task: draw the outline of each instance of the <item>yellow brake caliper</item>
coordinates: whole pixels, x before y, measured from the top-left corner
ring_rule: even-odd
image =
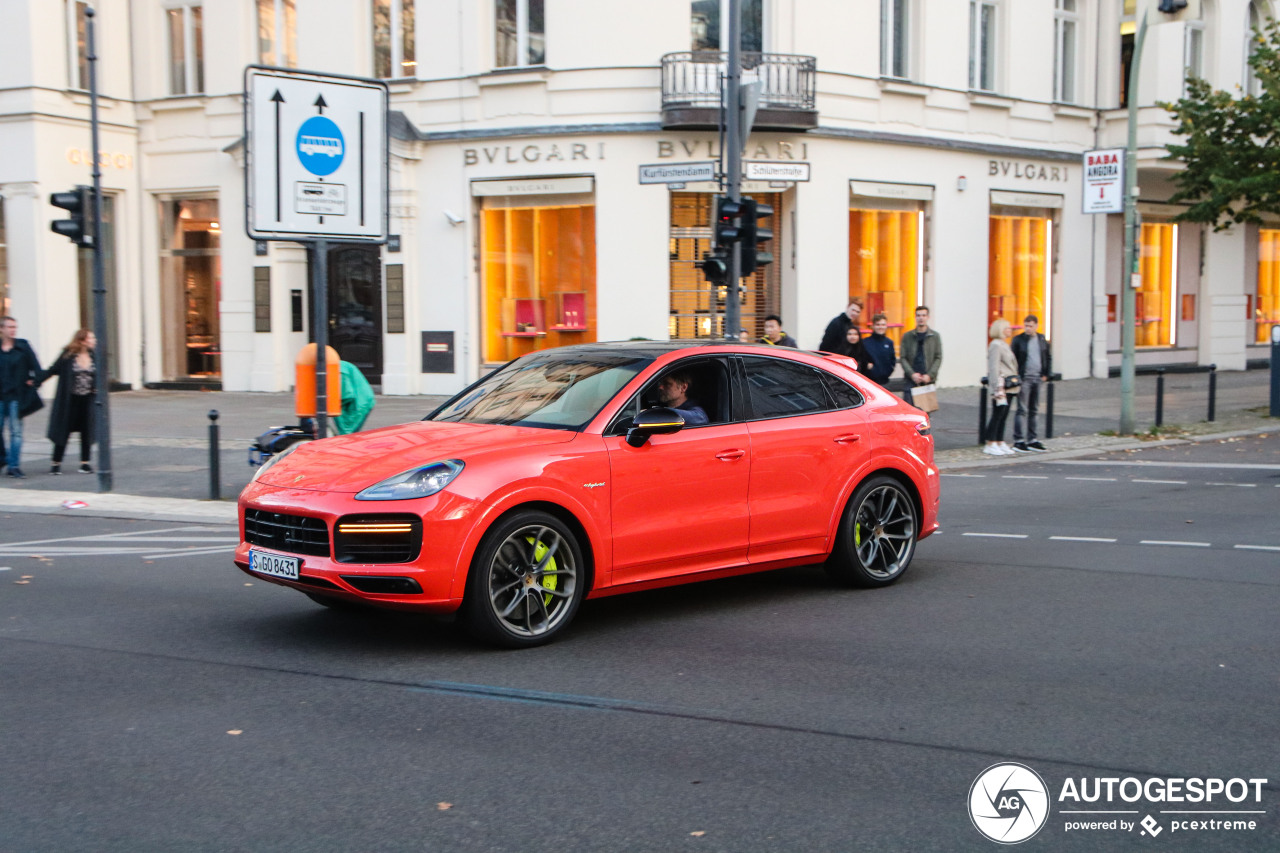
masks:
[[[549,550],[545,543],[539,542],[535,543],[534,538],[530,536],[526,538],[530,545],[535,545],[534,554],[535,561],[540,562]],[[549,574],[543,577],[541,584],[545,589],[554,590],[558,588],[558,575]],[[557,563],[553,556],[547,563],[546,572],[553,573],[557,571]],[[550,607],[553,597],[549,594],[544,596],[544,605]]]

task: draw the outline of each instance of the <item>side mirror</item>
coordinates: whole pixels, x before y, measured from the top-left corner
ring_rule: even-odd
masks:
[[[679,431],[685,424],[684,418],[672,408],[656,407],[641,411],[636,417],[626,433],[626,441],[630,446],[638,448],[644,445],[651,435],[669,434]]]

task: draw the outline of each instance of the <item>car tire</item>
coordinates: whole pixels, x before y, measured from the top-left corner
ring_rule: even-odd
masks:
[[[538,510],[520,510],[499,520],[485,535],[476,552],[469,572],[463,608],[463,622],[473,636],[496,645],[509,648],[526,648],[549,642],[562,632],[573,619],[585,593],[586,577],[582,550],[575,534],[555,516]]]
[[[836,542],[825,566],[831,576],[844,584],[860,587],[881,587],[894,583],[905,573],[914,554],[919,526],[918,513],[911,495],[899,480],[886,476],[875,476],[861,483],[846,506],[838,529]]]

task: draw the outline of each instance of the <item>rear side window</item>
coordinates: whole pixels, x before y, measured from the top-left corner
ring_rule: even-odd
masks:
[[[833,408],[826,386],[823,372],[809,366],[781,359],[748,357],[743,359],[753,418],[770,418],[828,411]]]
[[[837,377],[824,372],[823,377],[827,389],[834,401],[836,408],[841,409],[857,407],[863,404],[864,399],[858,390]]]

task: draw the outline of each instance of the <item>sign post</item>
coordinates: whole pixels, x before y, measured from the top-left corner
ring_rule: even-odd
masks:
[[[327,291],[327,253],[332,242],[385,244],[389,235],[388,88],[384,81],[250,65],[245,72],[244,109],[246,157],[246,232],[253,241],[298,241],[309,248],[313,305],[312,336],[316,345],[317,438],[325,438],[327,426],[326,363],[328,320]]]

